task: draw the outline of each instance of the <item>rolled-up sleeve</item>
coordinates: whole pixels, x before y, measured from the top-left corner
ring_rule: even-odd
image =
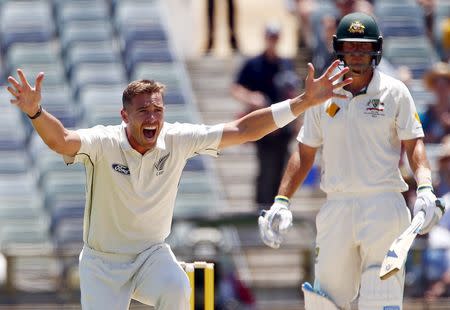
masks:
[[[320,116],[320,107],[315,107],[310,109],[305,112],[304,123],[298,134],[297,139],[300,142],[311,147],[318,147],[322,145],[323,140],[323,136],[320,121],[321,121]]]
[[[402,87],[399,88],[398,98],[398,102],[396,118],[396,128],[398,136],[400,140],[407,140],[424,137],[424,134],[421,122],[419,117],[412,97],[409,91],[402,82]]]

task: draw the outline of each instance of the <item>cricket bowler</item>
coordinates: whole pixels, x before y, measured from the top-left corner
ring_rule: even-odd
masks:
[[[296,97],[253,112],[237,120],[212,126],[164,122],[164,86],[152,80],[142,80],[131,82],[123,92],[121,115],[123,123],[115,126],[97,126],[86,129],[70,130],[41,106],[41,90],[44,74],[38,74],[34,87],[30,85],[23,71],[18,69],[19,81],[10,76],[8,90],[14,98],[10,101],[29,117],[36,131],[49,148],[62,155],[67,163],[79,162],[86,166],[86,199],[83,236],[84,246],[80,255],[79,268],[82,309],[86,310],[113,309],[121,310],[128,309],[131,298],[161,310],[189,310],[190,287],[188,278],[165,240],[170,232],[175,201],[180,177],[187,160],[198,154],[217,155],[219,149],[259,139],[269,133],[288,124],[307,109],[335,96],[339,98],[346,95],[334,94],[336,90],[350,83],[352,78],[340,79],[349,69],[335,70],[340,63],[336,60],[320,78],[314,80],[314,67],[310,64],[304,93]]]

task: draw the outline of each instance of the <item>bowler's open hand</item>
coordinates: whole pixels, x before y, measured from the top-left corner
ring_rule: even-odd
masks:
[[[14,77],[10,76],[8,78],[8,82],[12,85],[7,87],[7,89],[15,98],[10,100],[11,103],[17,106],[25,113],[30,116],[35,115],[39,109],[39,105],[41,100],[41,90],[42,82],[44,78],[44,72],[39,73],[36,79],[34,88],[30,85],[25,75],[21,69],[18,69],[17,72],[21,83],[18,82]]]
[[[341,81],[338,80],[345,75],[349,70],[348,66],[340,70],[337,69],[341,61],[336,60],[329,66],[322,76],[316,79],[314,77],[315,72],[314,67],[311,63],[308,63],[308,74],[305,83],[305,90],[304,94],[305,98],[309,99],[315,105],[320,104],[329,99],[333,97],[342,98],[347,98],[347,96],[342,94],[335,93],[334,91],[347,85],[352,82],[352,78],[347,78]]]

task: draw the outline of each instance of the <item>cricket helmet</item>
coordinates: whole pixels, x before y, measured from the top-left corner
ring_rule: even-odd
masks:
[[[350,42],[372,42],[374,47],[372,52],[369,52],[375,65],[378,65],[382,56],[382,43],[383,39],[375,19],[371,16],[360,12],[354,12],[356,13],[351,13],[344,16],[339,23],[335,35],[333,35],[333,47],[337,58],[343,61],[344,55],[342,51],[342,43],[347,41]]]

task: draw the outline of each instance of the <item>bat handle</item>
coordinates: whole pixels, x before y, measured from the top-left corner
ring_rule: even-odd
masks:
[[[437,208],[439,208],[441,211],[443,216],[445,214],[446,210],[445,202],[442,199],[438,198],[440,199],[436,199],[435,203]]]

